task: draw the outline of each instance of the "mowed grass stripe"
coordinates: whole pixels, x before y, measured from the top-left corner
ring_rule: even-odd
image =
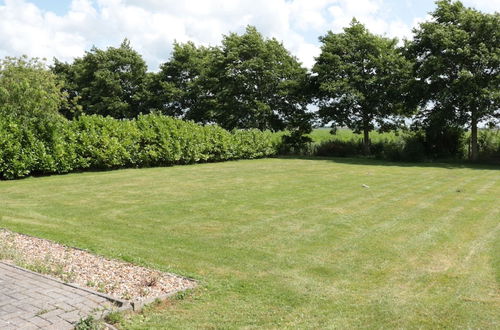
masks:
[[[369,160],[332,159],[285,159],[243,161],[176,167],[75,174],[0,183],[0,225],[89,249],[101,254],[196,277],[203,285],[189,298],[131,319],[122,326],[133,329],[158,328],[485,328],[496,328],[498,324],[498,232],[500,170],[494,167],[462,167],[442,164],[428,165],[383,163]]]

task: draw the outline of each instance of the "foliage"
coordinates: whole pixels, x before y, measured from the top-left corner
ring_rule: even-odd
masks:
[[[381,133],[377,134],[371,143],[371,154],[374,158],[395,161],[433,161],[439,159],[444,159],[448,160],[457,159],[462,159],[466,145],[466,140],[464,136],[463,130],[459,128],[453,129],[442,126],[440,131],[430,131],[422,129],[409,131],[398,131],[395,133]],[[336,134],[332,135],[324,135],[329,131],[325,129],[315,130],[312,134],[316,141],[312,146],[311,154],[319,156],[354,157],[364,155],[363,137],[348,130],[344,129],[338,130]],[[492,134],[489,145],[497,145],[494,143],[500,143],[500,139]],[[493,157],[488,157],[485,152],[484,160],[488,159],[494,161]]]
[[[414,72],[416,79],[412,87],[413,95],[424,109],[424,117],[428,118],[439,117],[444,121],[460,126],[467,123],[471,130],[471,141],[472,145],[471,158],[475,160],[478,156],[477,127],[481,121],[493,121],[500,118],[500,13],[487,14],[465,7],[460,1],[440,0],[437,4],[437,8],[432,14],[432,19],[421,24],[414,32],[414,39],[407,46],[409,55],[414,63]]]
[[[229,130],[236,128],[257,128],[263,130],[269,129],[276,131],[286,128],[304,134],[310,132],[312,115],[306,109],[309,99],[307,91],[308,81],[307,72],[282,44],[275,39],[266,39],[253,27],[248,26],[244,34],[240,35],[234,33],[224,36],[221,47],[196,47],[193,43],[175,44],[172,58],[161,66],[156,85],[160,88],[158,94],[163,95],[164,113],[179,116],[203,123],[216,123]]]
[[[75,156],[74,152],[66,141],[71,136],[66,136],[67,121],[57,112],[62,105],[70,107],[67,94],[62,91],[55,75],[46,68],[44,63],[37,59],[20,58],[7,58],[0,63],[0,177],[21,177],[33,171],[42,172],[65,172],[72,168]]]
[[[34,174],[66,173],[74,170],[95,169],[108,169],[126,167],[160,166],[263,157],[275,154],[278,147],[273,134],[267,131],[251,130],[237,130],[230,132],[214,125],[201,126],[194,123],[161,115],[150,114],[140,116],[133,120],[121,120],[95,115],[89,116],[83,115],[71,121],[62,121],[53,127],[50,135],[45,135],[33,126],[25,126],[7,117],[0,117],[0,178],[12,179]]]
[[[232,33],[223,38],[221,51],[216,54],[210,75],[216,79],[216,84],[210,84],[215,96],[217,106],[214,116],[215,121],[225,128],[253,128],[278,130],[292,126],[300,126],[300,121],[297,117],[306,117],[307,98],[302,90],[306,86],[307,78],[307,72],[282,44],[275,39],[266,39],[253,27],[248,27],[243,35]]]
[[[216,49],[211,47],[196,46],[193,42],[189,42],[182,44],[175,42],[173,48],[171,58],[166,62],[161,65],[160,70],[155,76],[152,88],[155,92],[153,96],[156,109],[167,115],[189,119],[199,122],[211,122],[211,117],[210,112],[215,104],[211,99],[211,95],[206,92],[203,82],[207,80],[207,71],[209,67]]]
[[[500,129],[483,129],[479,131],[478,138],[478,146],[479,152],[478,159],[491,162],[500,163]]]
[[[33,59],[24,56],[19,58],[7,57],[0,61],[0,117],[6,117],[13,118],[27,125],[34,124],[38,125],[57,120],[59,116],[58,111],[60,107],[66,100],[66,95],[61,91],[61,87],[55,75],[46,69],[45,63],[35,58]]]
[[[343,33],[335,34],[330,31],[319,40],[323,43],[321,53],[312,69],[315,74],[314,81],[316,102],[319,107],[319,115],[325,123],[332,122],[336,126],[346,126],[357,132],[363,132],[365,153],[369,153],[369,132],[377,127],[381,130],[394,129],[401,120],[401,115],[405,114],[404,99],[405,87],[409,79],[411,65],[396,47],[397,40],[373,35],[359,21],[353,20],[350,26],[344,29]]]
[[[109,313],[104,317],[105,322],[106,322],[113,325],[118,324],[124,321],[124,316],[122,312],[118,311],[113,311]]]
[[[100,330],[105,329],[105,327],[101,320],[97,320],[93,315],[83,318],[81,318],[75,325],[75,330]]]
[[[115,118],[132,118],[141,113],[147,113],[150,109],[148,87],[152,77],[147,74],[147,66],[139,53],[132,49],[128,40],[124,40],[118,48],[110,47],[104,51],[94,47],[82,57],[76,59],[70,64],[60,62],[56,60],[52,70],[65,82],[65,88],[70,95],[78,96],[78,103],[86,114],[99,114],[105,116],[111,116]],[[71,118],[75,114],[63,108],[65,115]]]

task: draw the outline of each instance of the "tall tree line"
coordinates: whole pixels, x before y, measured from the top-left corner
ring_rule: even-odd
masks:
[[[411,118],[414,126],[424,130],[428,139],[443,140],[455,131],[471,130],[471,158],[476,159],[478,150],[477,135],[479,123],[496,124],[500,118],[500,17],[498,13],[488,14],[466,7],[458,1],[439,0],[431,19],[415,29],[413,39],[400,46],[397,40],[373,34],[355,19],[340,33],[328,32],[320,38],[321,51],[310,73],[278,40],[265,38],[253,27],[249,26],[243,34],[232,33],[223,37],[221,45],[217,47],[198,46],[193,43],[175,43],[170,59],[161,65],[157,73],[148,72],[145,62],[126,40],[118,48],[98,49],[94,47],[83,56],[70,63],[55,62],[52,69],[64,82],[64,90],[78,106],[68,105],[60,109],[69,119],[82,112],[122,118],[132,118],[141,113],[157,112],[202,123],[215,123],[227,129],[250,128],[277,130],[289,130],[296,141],[300,141],[302,135],[309,132],[315,118],[335,126],[345,126],[362,133],[366,153],[370,153],[370,131],[375,130],[392,130],[404,126],[406,118]],[[312,103],[319,108],[316,114],[307,109]]]

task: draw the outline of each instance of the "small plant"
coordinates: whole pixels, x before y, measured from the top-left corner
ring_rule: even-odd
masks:
[[[117,324],[122,322],[124,318],[122,313],[118,311],[112,311],[106,315],[104,319],[105,321],[106,322],[110,324]]]
[[[75,330],[99,330],[104,329],[104,327],[101,321],[97,320],[94,316],[91,315],[87,317],[80,319],[75,325]]]
[[[180,291],[175,294],[174,299],[177,300],[183,300],[189,296],[191,292],[191,290],[183,290],[185,291]]]
[[[46,274],[50,274],[52,273],[50,267],[45,262],[39,261],[37,261],[32,263],[28,263],[20,262],[19,265],[20,266],[27,269],[37,273]]]
[[[125,300],[130,300],[132,299],[132,295],[128,292],[124,292],[126,293],[122,294],[121,298]]]
[[[97,291],[102,293],[106,293],[106,284],[102,282],[98,282],[100,283],[97,283]]]
[[[0,243],[0,260],[15,260],[19,258],[18,254],[16,252],[12,247],[4,245],[3,243],[4,242]]]
[[[43,309],[39,311],[34,315],[36,316],[40,316],[49,312],[49,310],[45,309]]]

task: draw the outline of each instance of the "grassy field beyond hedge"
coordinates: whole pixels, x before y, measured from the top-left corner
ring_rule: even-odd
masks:
[[[189,296],[149,310],[128,320],[123,327],[132,329],[169,328],[374,328],[500,328],[500,234],[500,171],[498,167],[465,167],[435,164],[422,165],[354,159],[306,159],[278,158],[143,169],[129,169],[106,172],[92,172],[0,182],[0,226],[90,250],[96,253],[194,277],[200,281],[201,286]]]

